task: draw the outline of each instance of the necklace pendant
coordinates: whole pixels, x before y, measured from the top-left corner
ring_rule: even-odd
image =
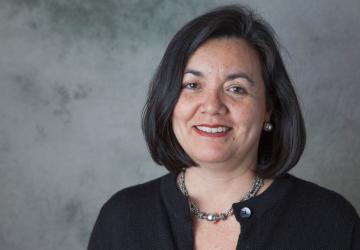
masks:
[[[205,218],[207,221],[216,223],[220,221],[220,220],[224,220],[226,219],[226,215],[224,213],[218,214],[217,213],[211,214],[212,213],[208,214],[205,217]]]
[[[210,222],[214,222],[212,221],[216,222],[216,215],[214,214],[209,214],[206,216],[206,220]]]

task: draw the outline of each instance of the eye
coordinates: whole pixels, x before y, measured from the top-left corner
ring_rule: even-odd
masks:
[[[228,88],[227,89],[227,90],[237,95],[242,95],[247,93],[245,89],[243,87],[237,86],[232,86]]]
[[[198,84],[194,82],[191,82],[183,84],[182,88],[190,89],[194,89],[198,88]]]

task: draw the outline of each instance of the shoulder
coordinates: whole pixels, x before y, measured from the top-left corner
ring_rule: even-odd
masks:
[[[166,178],[169,174],[163,176],[147,182],[125,188],[115,193],[102,207],[101,212],[111,213],[115,211],[120,212],[118,211],[124,212],[124,210],[129,211],[135,211],[132,209],[138,210],[144,208],[144,206],[148,207],[155,204],[158,199],[159,201],[160,195],[160,187],[162,179]]]
[[[144,249],[145,244],[152,244],[157,235],[161,235],[161,227],[167,224],[163,222],[163,207],[161,199],[160,189],[162,181],[170,174],[154,179],[145,183],[129,187],[119,191],[112,196],[102,207],[94,226],[89,242],[88,249]],[[137,241],[140,234],[142,241]]]
[[[307,181],[290,175],[287,177],[293,179],[293,184],[291,189],[289,193],[291,199],[294,205],[301,209],[306,213],[310,213],[321,218],[331,218],[340,221],[349,222],[353,223],[358,217],[357,213],[355,209],[350,202],[337,192],[331,190],[309,181]]]
[[[292,245],[303,246],[302,249],[314,248],[319,249],[348,249],[352,246],[359,246],[359,231],[360,221],[355,208],[340,194],[311,182],[286,174],[285,176],[277,178],[272,185],[271,193],[271,197],[277,200],[270,200],[276,204],[266,214],[269,221],[276,221],[276,227],[271,227],[274,238],[274,242],[280,242],[285,238],[288,240],[281,243],[287,245],[286,249],[290,249]]]
[[[94,231],[102,232],[100,233],[110,235],[115,232],[118,234],[127,233],[126,230],[133,227],[143,224],[143,221],[148,221],[159,213],[161,209],[160,186],[162,181],[162,180],[168,175],[137,185],[126,188],[115,193],[102,207],[96,221]],[[148,216],[153,215],[151,218]]]

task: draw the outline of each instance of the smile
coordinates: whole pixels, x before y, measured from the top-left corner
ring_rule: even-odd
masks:
[[[195,130],[199,135],[209,137],[223,137],[227,135],[231,128],[222,126],[213,127],[203,126],[194,126]]]

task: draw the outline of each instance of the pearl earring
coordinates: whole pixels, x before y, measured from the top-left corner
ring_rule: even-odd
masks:
[[[265,122],[263,128],[264,131],[268,132],[272,131],[273,127],[273,125],[269,122]]]

